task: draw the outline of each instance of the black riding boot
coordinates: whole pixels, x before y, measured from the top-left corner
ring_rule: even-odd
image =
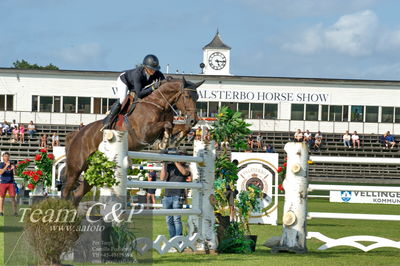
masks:
[[[109,113],[103,120],[103,129],[110,129],[110,127],[113,122],[118,114],[120,110],[121,105],[118,101],[113,104]]]

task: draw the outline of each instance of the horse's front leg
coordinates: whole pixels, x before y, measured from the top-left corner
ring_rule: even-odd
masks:
[[[173,126],[171,122],[167,121],[162,121],[164,122],[158,122],[149,124],[146,128],[146,136],[152,136],[159,135],[160,130],[161,131],[163,132],[163,136],[161,142],[155,144],[154,148],[157,149],[164,149],[168,148],[170,139],[172,134],[172,130]]]
[[[182,140],[186,137],[188,133],[191,129],[191,126],[182,124],[180,125],[174,125],[174,126],[172,130],[172,136],[175,136],[169,146],[178,147]]]

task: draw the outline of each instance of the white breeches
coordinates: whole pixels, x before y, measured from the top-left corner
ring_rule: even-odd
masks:
[[[121,105],[122,103],[126,97],[127,96],[128,88],[126,84],[122,82],[121,78],[120,77],[125,73],[123,73],[118,77],[117,82],[117,95],[119,99]]]

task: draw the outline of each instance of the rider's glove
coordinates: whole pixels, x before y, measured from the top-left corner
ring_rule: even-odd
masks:
[[[161,81],[160,80],[156,80],[153,85],[152,87],[153,91],[159,88],[161,84]]]

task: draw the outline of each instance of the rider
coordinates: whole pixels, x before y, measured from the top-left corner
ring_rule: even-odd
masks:
[[[134,99],[137,97],[141,99],[149,95],[160,86],[161,80],[165,79],[164,75],[159,71],[160,67],[158,58],[154,55],[150,54],[145,56],[143,60],[143,64],[133,69],[125,71],[118,77],[117,82],[117,87],[119,100],[112,106],[110,111],[106,118],[103,121],[104,125],[103,128],[109,128],[112,122],[119,112],[122,103],[126,97],[128,92],[133,93]]]

